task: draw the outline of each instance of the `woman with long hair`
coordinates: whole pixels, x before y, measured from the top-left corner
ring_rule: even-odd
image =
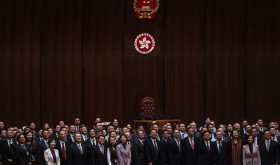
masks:
[[[230,142],[231,160],[232,165],[241,165],[242,155],[242,142],[239,136],[239,132],[236,130],[234,130],[233,133],[232,138]]]
[[[36,153],[37,144],[34,140],[34,136],[33,132],[29,131],[28,130],[25,134],[26,141],[26,145],[28,146],[30,150],[30,154],[32,158],[32,164],[37,164],[37,153],[36,155],[37,151]]]
[[[113,137],[109,137],[108,142],[109,142],[108,146],[107,155],[107,159],[108,165],[119,165],[118,157],[116,151],[116,139]]]
[[[254,144],[254,139],[252,135],[251,135],[247,137],[247,144],[243,146],[243,165],[261,165],[261,162],[259,149],[258,145]]]

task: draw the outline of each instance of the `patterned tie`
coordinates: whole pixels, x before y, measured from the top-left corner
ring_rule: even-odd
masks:
[[[210,149],[208,143],[208,142],[207,140],[206,145],[208,151],[208,153]]]
[[[101,145],[101,151],[104,156],[104,147],[105,146]]]
[[[79,148],[81,154],[83,154],[82,147],[81,149],[81,144],[78,144],[78,148]]]
[[[22,148],[26,151],[26,148],[24,144],[22,144]]]
[[[176,139],[177,145],[180,153],[180,143],[179,139]]]

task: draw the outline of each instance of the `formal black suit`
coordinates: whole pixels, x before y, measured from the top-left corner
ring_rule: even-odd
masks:
[[[259,145],[262,141],[263,140],[262,136],[258,135],[257,138],[257,139],[256,141],[254,137],[254,144]]]
[[[138,138],[137,139],[136,138],[132,144],[132,151],[131,149],[132,157],[132,164],[135,165],[144,165],[148,163],[146,163],[145,152],[144,145],[144,141],[142,141],[142,144]]]
[[[37,158],[38,164],[43,165],[45,164],[44,151],[48,149],[48,148],[44,140],[41,140],[41,141],[37,143],[37,150],[36,148],[37,154]]]
[[[211,165],[215,164],[215,157],[216,157],[215,155],[217,152],[215,145],[215,143],[210,141],[209,140],[210,145],[209,148],[209,152],[207,148],[204,140],[203,140],[199,143],[198,150],[198,165]]]
[[[186,138],[185,138],[181,141],[182,149],[183,160],[182,164],[185,165],[197,165],[198,161],[197,163],[198,157],[198,152],[199,140],[198,138],[194,138],[193,141],[194,145],[194,149],[192,149],[191,144],[189,141],[189,137]]]
[[[232,133],[226,132],[223,136],[229,139],[229,142],[232,138]]]
[[[2,140],[0,144],[2,152],[2,159],[4,162],[8,160],[9,159],[13,160],[14,162],[15,158],[13,152],[11,148],[12,148],[12,145],[16,145],[16,143],[14,140],[13,142],[9,147],[8,142],[8,140],[6,139],[7,140]]]
[[[166,163],[170,162],[169,161],[168,154],[168,149],[169,139],[166,139],[162,138],[161,141],[163,153],[163,157],[165,158]]]
[[[28,145],[22,144],[24,145],[18,144],[17,145],[13,145],[11,148],[15,158],[15,162],[19,163],[24,164],[32,163],[32,158],[30,153],[30,149]]]
[[[147,161],[147,163],[152,163],[154,165],[161,165],[166,163],[166,159],[163,154],[164,150],[163,149],[162,144],[157,138],[156,141],[157,147],[156,149],[153,143],[151,138],[148,138],[144,145],[145,150],[145,154]]]
[[[64,143],[66,155],[64,156],[66,156],[66,160],[63,160],[62,153],[62,148],[60,140],[57,140],[56,143],[56,147],[54,147],[58,150],[61,162],[61,165],[67,165],[68,161],[67,160],[67,156],[70,145],[68,142],[69,141],[65,141]]]
[[[173,140],[169,140],[168,147],[168,164],[173,165],[180,165],[182,160],[182,149],[180,139],[177,145],[177,143],[175,138],[171,139]]]
[[[95,162],[95,163],[91,165],[106,165],[107,163],[107,147],[104,145],[103,144],[104,150],[104,154],[102,154],[99,144],[97,144],[97,145],[91,148],[91,162]]]
[[[264,140],[262,140],[258,146],[259,146],[260,153],[262,165],[272,165],[279,164],[279,149],[278,144],[274,141],[270,140],[269,152],[268,150],[267,152],[266,141]]]
[[[215,156],[216,155],[215,159],[216,165],[225,165],[229,164],[228,159],[228,151],[229,151],[228,147],[228,143],[225,141],[221,141],[221,150],[219,153],[219,149],[217,143],[218,145],[218,141],[217,141],[215,142],[214,143],[214,147],[216,147],[217,154],[216,152]]]
[[[88,160],[89,152],[87,147],[84,143],[80,143],[82,146],[82,154],[80,151],[76,143],[72,143],[74,144],[71,144],[68,150],[67,158],[68,164],[69,165],[88,165],[89,159]]]
[[[98,143],[97,139],[95,139],[95,143],[92,144],[91,141],[93,139],[89,138],[83,143],[87,144],[85,145],[90,148],[96,146]]]
[[[69,143],[70,146],[72,143],[74,143],[74,137],[72,141],[72,139],[70,133],[68,133],[66,138],[68,143]]]

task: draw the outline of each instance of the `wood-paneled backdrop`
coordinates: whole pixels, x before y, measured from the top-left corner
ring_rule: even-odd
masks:
[[[129,123],[134,116],[139,116],[139,103],[142,98],[149,96],[157,100],[158,110],[168,118],[172,116],[180,116],[183,121],[195,120],[201,122],[204,116],[209,115],[215,119],[217,123],[239,121],[245,118],[251,122],[260,117],[266,122],[273,120],[279,120],[280,108],[280,0],[160,0],[160,7],[154,20],[136,20],[131,0],[0,0],[0,113],[0,119],[8,125],[24,125],[33,120],[39,125],[44,122],[49,122],[53,124],[60,120],[64,120],[68,123],[73,121],[74,116],[80,117],[86,125],[91,125],[95,117],[100,117],[105,121],[110,121],[114,118],[118,118],[121,123]],[[141,55],[136,52],[133,43],[136,36],[144,31],[153,35],[156,41],[156,47],[150,55]]]

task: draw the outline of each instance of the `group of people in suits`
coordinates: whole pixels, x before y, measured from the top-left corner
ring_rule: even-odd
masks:
[[[205,118],[204,123],[200,128],[193,120],[187,126],[183,123],[165,123],[161,130],[155,120],[152,122],[149,129],[145,130],[143,126],[139,125],[135,133],[133,132],[130,124],[120,128],[116,119],[106,128],[102,125],[100,117],[96,119],[94,125],[89,129],[81,123],[80,118],[75,118],[74,123],[68,126],[62,120],[52,129],[47,122],[38,132],[35,127],[35,123],[31,123],[22,129],[15,127],[10,127],[6,130],[3,122],[0,122],[0,128],[1,132],[0,141],[0,154],[2,162],[9,165],[13,163],[26,164],[55,165],[278,165],[280,162],[280,135],[277,122],[270,122],[269,127],[265,127],[261,118],[251,125],[245,120],[240,123],[228,124],[220,124],[217,128],[212,118]]]

